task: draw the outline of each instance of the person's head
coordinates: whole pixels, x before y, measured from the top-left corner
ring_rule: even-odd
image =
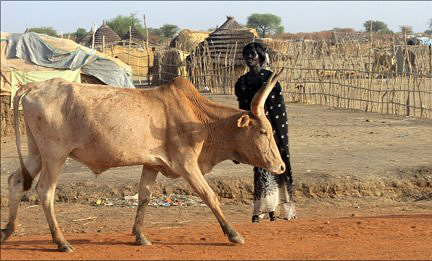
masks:
[[[245,61],[247,66],[251,67],[256,65],[257,63],[261,66],[263,65],[266,59],[266,52],[264,46],[256,42],[252,42],[248,44],[243,48],[243,57]]]

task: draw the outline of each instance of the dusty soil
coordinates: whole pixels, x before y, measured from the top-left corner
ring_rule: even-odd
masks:
[[[72,160],[67,161],[59,181],[56,200],[56,212],[66,236],[76,249],[76,254],[54,253],[55,246],[51,241],[47,224],[35,193],[31,191],[24,196],[20,212],[20,225],[13,236],[1,246],[1,259],[240,259],[432,259],[432,252],[428,246],[432,239],[432,120],[378,114],[316,106],[288,103],[290,145],[298,206],[298,219],[293,221],[279,220],[275,222],[263,221],[259,224],[250,224],[252,181],[252,166],[236,165],[228,161],[220,163],[206,178],[214,190],[221,197],[224,212],[237,230],[245,236],[246,245],[232,246],[223,235],[212,213],[207,207],[199,205],[171,207],[149,207],[146,216],[148,237],[154,244],[148,247],[132,246],[133,237],[130,233],[135,213],[134,205],[110,206],[102,203],[136,194],[140,168],[133,167],[113,169],[96,177],[84,167]],[[13,137],[1,137],[1,227],[5,226],[7,219],[7,177],[19,166]],[[172,194],[194,195],[189,185],[181,180],[170,180],[160,175],[153,190],[156,197]],[[208,95],[212,100],[235,107],[236,103],[234,96]]]

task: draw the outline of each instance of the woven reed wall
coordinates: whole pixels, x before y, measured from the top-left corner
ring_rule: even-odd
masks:
[[[408,115],[432,119],[432,56],[430,46],[398,46],[393,43],[380,41],[379,44],[361,43],[357,41],[347,41],[333,46],[323,42],[304,42],[270,41],[265,43],[276,51],[274,56],[270,58],[272,71],[285,66],[285,71],[280,80],[284,91],[284,96],[288,102],[298,102],[323,105],[382,113],[401,115]],[[208,87],[212,93],[233,94],[234,85],[239,76],[245,72],[245,66],[235,66],[235,52],[232,46],[224,51],[229,55],[213,57],[208,49],[200,54],[187,64],[187,77],[201,90]],[[376,62],[374,52],[389,53],[393,58],[395,64],[374,66]],[[166,65],[163,60],[159,59],[161,71]],[[161,84],[170,81],[170,77],[161,80]],[[398,48],[403,56],[396,58]],[[408,59],[413,53],[415,57],[415,61]],[[176,67],[175,61],[168,66]],[[183,61],[180,66],[185,66]]]
[[[127,45],[123,46],[115,45],[110,46],[99,50],[101,52],[111,56],[112,57],[117,58],[131,67],[133,76],[140,76],[144,77],[148,76],[149,71],[151,72],[153,66],[154,58],[154,54],[150,47],[148,52],[146,47],[139,46],[133,45],[130,47]]]

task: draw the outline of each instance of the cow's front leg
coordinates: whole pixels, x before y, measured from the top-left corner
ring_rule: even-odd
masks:
[[[198,167],[190,167],[183,176],[196,192],[212,211],[216,217],[225,235],[227,235],[229,240],[234,243],[242,244],[245,242],[243,237],[227,222],[222,211],[220,207],[220,203],[217,196],[208,184]]]
[[[142,229],[145,211],[146,207],[150,201],[151,197],[151,192],[150,190],[155,181],[158,172],[152,169],[147,168],[143,165],[142,175],[141,175],[139,191],[139,202],[136,215],[135,222],[133,228],[133,233],[136,237],[135,243],[138,245],[151,245],[151,242],[143,235]]]

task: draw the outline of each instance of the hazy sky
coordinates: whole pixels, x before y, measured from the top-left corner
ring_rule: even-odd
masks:
[[[226,16],[234,16],[239,23],[246,24],[248,16],[254,13],[270,13],[281,17],[285,32],[309,32],[327,30],[337,27],[349,27],[362,31],[364,22],[370,19],[384,21],[392,31],[399,31],[399,25],[412,25],[414,32],[424,32],[427,28],[428,22],[432,17],[432,1],[108,1],[1,1],[1,31],[8,32],[22,32],[29,27],[52,26],[59,33],[75,32],[77,28],[81,27],[89,30],[93,25],[100,26],[104,19],[111,19],[119,15],[129,15],[135,12],[140,19],[145,13],[148,27],[158,28],[165,24],[174,24],[181,28],[187,28],[197,30],[207,30],[221,24],[226,20]]]

